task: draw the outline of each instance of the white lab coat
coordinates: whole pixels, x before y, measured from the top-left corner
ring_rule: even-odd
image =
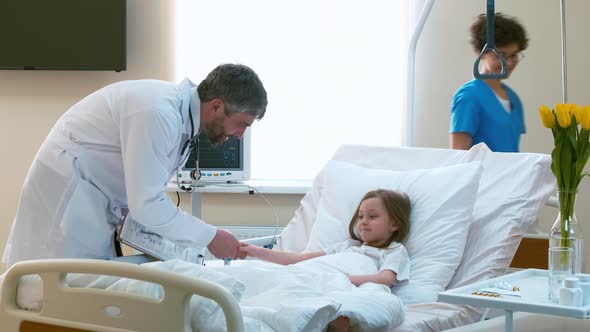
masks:
[[[24,183],[17,212],[3,256],[3,262],[9,266],[21,260],[52,258],[109,258],[114,256],[113,232],[121,219],[123,209],[129,209],[128,217],[148,227],[152,231],[180,244],[201,247],[207,246],[215,235],[216,229],[176,207],[164,191],[166,183],[182,160],[181,147],[190,135],[188,111],[190,102],[196,134],[200,116],[199,98],[191,98],[195,85],[186,79],[178,85],[167,82],[154,80],[124,81],[113,84],[95,92],[78,102],[59,119],[42,145],[34,160]]]

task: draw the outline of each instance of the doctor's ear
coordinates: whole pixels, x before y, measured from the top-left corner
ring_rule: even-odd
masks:
[[[224,111],[224,103],[221,99],[217,98],[211,100],[211,106],[212,110],[216,112],[220,111]]]

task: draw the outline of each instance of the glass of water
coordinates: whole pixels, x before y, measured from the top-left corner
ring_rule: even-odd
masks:
[[[548,289],[549,301],[553,303],[559,303],[559,288],[562,287],[564,279],[572,275],[573,257],[573,250],[569,247],[549,247],[548,276]]]

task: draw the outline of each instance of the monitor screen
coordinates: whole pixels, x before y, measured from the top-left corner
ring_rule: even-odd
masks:
[[[244,181],[249,179],[250,173],[250,130],[248,129],[242,139],[231,138],[219,146],[212,146],[209,141],[205,133],[200,133],[198,141],[198,149],[194,149],[189,155],[188,159],[184,166],[183,171],[190,171],[198,167],[201,173],[201,180],[206,182],[219,181],[227,182]]]
[[[16,1],[0,1],[0,44],[2,48],[0,55],[0,69],[16,69],[79,70],[113,70],[120,71],[126,69],[126,0],[14,0]]]

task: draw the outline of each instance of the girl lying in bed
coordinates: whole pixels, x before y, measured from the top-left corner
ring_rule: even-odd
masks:
[[[369,283],[381,284],[390,287],[400,282],[408,279],[410,269],[408,253],[401,243],[409,233],[410,199],[405,193],[395,191],[378,189],[367,193],[362,199],[349,225],[349,232],[352,239],[361,242],[352,247],[350,241],[326,248],[322,251],[298,253],[273,250],[242,243],[240,251],[248,256],[284,265],[293,264],[326,255],[349,252],[361,253],[371,258],[377,267],[378,273],[348,275],[350,282],[357,286]],[[341,316],[329,324],[329,331],[347,331],[350,324],[349,317]]]

